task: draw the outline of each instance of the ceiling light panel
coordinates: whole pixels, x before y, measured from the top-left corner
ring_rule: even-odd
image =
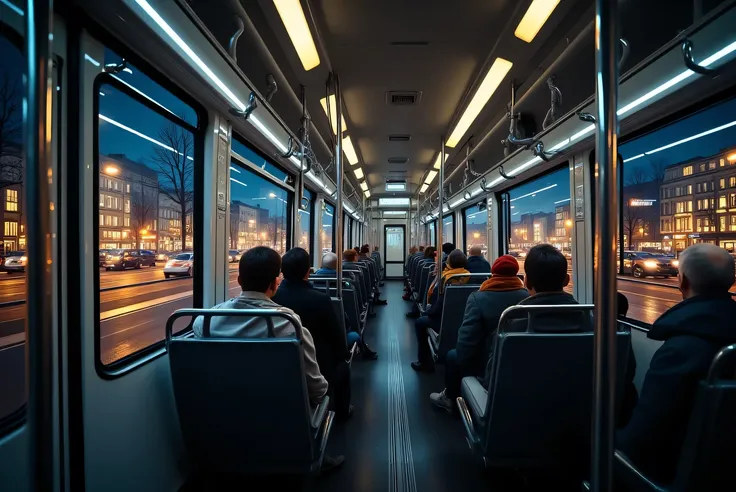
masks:
[[[337,114],[336,99],[334,93],[329,96],[329,116],[328,112],[327,97],[320,99],[320,103],[326,115],[330,117],[330,121],[332,128],[333,134],[337,135]],[[343,114],[342,121],[342,132],[346,132],[347,128],[345,120]]]
[[[469,103],[451,134],[446,143],[447,147],[453,147],[457,146],[459,142],[500,84],[513,66],[512,62],[499,57],[493,63],[480,86]]]
[[[367,191],[368,190],[368,186],[366,182],[364,181],[360,183],[360,186],[363,191]]]
[[[273,0],[276,8],[300,60],[305,70],[308,71],[316,67],[320,64],[319,56],[306,19],[299,0]]]
[[[430,170],[425,180],[426,185],[427,184],[431,184],[431,183],[434,179],[437,176],[438,172],[433,170]]]
[[[365,198],[370,198],[371,194],[369,190],[365,190],[364,193],[364,195],[367,197]]]
[[[428,188],[429,185],[426,183],[425,183],[421,186],[420,191],[421,195],[422,194],[426,192]]]
[[[358,167],[354,169],[354,171],[355,177],[359,180],[363,179],[364,175],[364,174],[361,168],[359,167]]]
[[[434,163],[433,168],[439,170],[441,165],[441,153],[438,153],[437,157]],[[447,160],[449,156],[450,155],[446,153],[445,156],[445,162],[447,162]]]
[[[354,147],[350,137],[348,136],[343,139],[342,143],[343,151],[350,165],[354,165],[358,164],[358,158]]]
[[[560,2],[560,0],[533,0],[531,4],[516,29],[513,35],[529,44],[536,36],[548,19],[554,10]]]

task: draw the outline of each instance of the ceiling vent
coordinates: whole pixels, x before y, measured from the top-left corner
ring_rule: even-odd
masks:
[[[389,173],[395,173],[406,174],[406,170],[402,169],[397,169],[399,170],[389,170]]]
[[[407,142],[411,140],[411,136],[408,134],[393,134],[388,136],[388,140],[392,142]]]
[[[394,41],[390,43],[393,46],[426,46],[430,43],[427,41]]]
[[[406,157],[391,157],[389,158],[388,159],[388,163],[393,164],[405,164],[410,160]]]
[[[390,91],[386,93],[386,99],[388,104],[401,106],[414,105],[418,104],[420,102],[422,93],[419,91]]]

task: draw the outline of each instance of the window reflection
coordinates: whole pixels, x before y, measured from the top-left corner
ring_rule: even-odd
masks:
[[[455,243],[454,232],[454,215],[446,215],[443,219],[443,243]]]
[[[436,229],[436,220],[435,220],[431,222],[430,221],[428,228],[429,238],[428,236],[427,246],[436,246],[436,236],[437,238]]]
[[[571,241],[574,223],[570,213],[569,169],[566,167],[509,190],[510,218],[508,245],[508,253],[516,257],[520,265],[520,273],[524,273],[524,259],[530,248],[537,244],[548,243],[559,249],[568,260],[568,270],[571,275],[572,266]],[[572,292],[572,280],[565,290]]]
[[[311,245],[311,240],[312,212],[314,209],[313,204],[314,194],[304,187],[303,194],[304,199],[302,205],[299,209],[298,237],[297,242],[298,247],[305,249],[309,252]]]
[[[321,222],[322,226],[320,232],[321,235],[322,253],[334,252],[334,248],[333,244],[335,229],[335,207],[326,202],[323,202]]]
[[[470,249],[474,246],[480,246],[483,252],[483,256],[487,258],[488,247],[487,234],[487,219],[488,213],[484,206],[481,210],[478,206],[472,206],[464,210],[465,228],[465,242],[466,254],[469,254]]]
[[[289,179],[289,174],[279,167],[270,162],[243,143],[236,138],[232,139],[231,147],[233,152],[237,153],[241,157],[256,167],[260,168],[281,182],[287,183]]]

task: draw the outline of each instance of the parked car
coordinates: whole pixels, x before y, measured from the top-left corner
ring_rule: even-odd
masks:
[[[162,252],[158,252],[156,255],[156,261],[164,262],[168,261],[171,257],[175,255],[175,253]]]
[[[118,250],[111,250],[107,253],[104,266],[106,270],[124,270],[127,268],[132,268],[139,269],[143,266],[155,266],[156,257],[153,252],[147,250],[129,249],[120,249]]]
[[[104,267],[105,265],[107,254],[112,250],[106,249],[103,249],[99,250],[99,256],[98,261],[99,267]]]
[[[679,261],[676,259],[651,253],[639,251],[624,251],[624,274],[630,273],[637,278],[642,278],[648,276],[660,276],[664,277],[677,276],[679,269]]]
[[[164,275],[167,279],[173,276],[191,276],[194,260],[194,253],[180,253],[170,259],[166,264],[163,270]]]
[[[9,252],[0,258],[0,270],[10,274],[18,272],[24,272],[28,260],[24,251],[17,251],[15,252]]]
[[[235,250],[229,250],[228,255],[228,260],[230,263],[239,262],[242,255],[241,251]]]

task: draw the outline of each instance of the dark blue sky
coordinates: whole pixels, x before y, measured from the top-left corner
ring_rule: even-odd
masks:
[[[522,215],[529,213],[535,213],[539,212],[548,213],[554,212],[556,206],[569,204],[569,201],[557,204],[554,202],[570,199],[569,174],[569,169],[566,167],[512,189],[508,192],[511,200],[511,223],[520,221]]]

